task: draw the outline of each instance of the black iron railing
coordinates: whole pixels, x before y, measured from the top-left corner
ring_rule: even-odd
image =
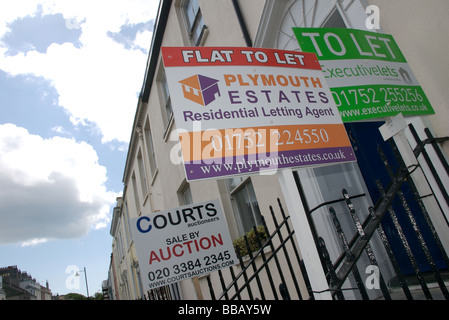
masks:
[[[218,271],[218,275],[221,286],[221,292],[217,294],[212,281],[210,277],[207,278],[209,289],[211,299],[224,299],[228,300],[241,299],[281,299],[288,300],[295,296],[296,299],[303,299],[304,293],[309,299],[307,291],[310,291],[310,285],[307,278],[304,266],[294,240],[294,231],[289,223],[290,216],[286,215],[279,199],[278,200],[278,206],[283,220],[279,221],[272,206],[270,206],[271,218],[275,229],[270,233],[264,218],[263,224],[267,234],[264,244],[258,235],[257,228],[254,228],[259,249],[253,253],[250,249],[250,246],[245,236],[248,255],[244,257],[238,256],[240,263],[238,267],[230,267],[224,270]],[[300,281],[304,281],[302,291]],[[226,278],[232,280],[226,284]],[[228,278],[223,274],[228,272]]]

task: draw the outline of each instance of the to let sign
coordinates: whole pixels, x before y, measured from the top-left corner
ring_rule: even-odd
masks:
[[[187,180],[195,180],[261,172],[293,167],[312,166],[355,161],[355,157],[340,116],[326,82],[315,54],[271,49],[224,47],[163,47],[162,51],[167,81],[175,119],[179,135]]]
[[[131,232],[139,261],[142,282],[146,291],[194,277],[203,276],[209,273],[232,265],[238,262],[219,200],[214,200],[206,202],[188,205],[170,210],[153,213],[149,215],[144,215],[130,220]]]
[[[292,28],[303,51],[316,53],[322,67],[325,78],[330,87],[343,121],[353,121],[392,116],[402,113],[404,115],[420,115],[433,114],[434,111],[397,44],[391,35],[352,29],[330,28]]]

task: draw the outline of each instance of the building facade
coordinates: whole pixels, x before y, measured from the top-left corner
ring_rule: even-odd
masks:
[[[421,1],[345,0],[247,0],[243,1],[201,0],[161,0],[144,80],[136,111],[123,178],[124,185],[123,196],[118,199],[111,226],[112,250],[109,280],[111,299],[137,299],[146,296],[176,299],[211,299],[211,287],[220,288],[220,280],[215,272],[209,276],[185,280],[160,289],[155,293],[143,292],[138,258],[130,234],[129,219],[179,206],[218,198],[222,204],[232,239],[237,239],[262,223],[262,217],[270,217],[270,207],[278,202],[293,216],[299,206],[300,214],[308,215],[309,223],[306,227],[315,237],[306,244],[299,241],[300,255],[305,250],[319,251],[314,245],[318,238],[324,242],[331,261],[335,262],[342,255],[341,234],[335,230],[329,210],[333,208],[348,239],[358,230],[342,190],[350,194],[353,207],[362,221],[370,215],[370,208],[383,198],[377,182],[382,175],[383,188],[387,188],[391,179],[387,171],[401,164],[412,169],[408,179],[414,182],[410,196],[405,190],[401,199],[402,209],[394,209],[412,219],[412,224],[398,228],[393,218],[382,222],[388,241],[379,234],[373,236],[369,247],[376,257],[376,262],[387,284],[401,276],[420,275],[431,271],[447,269],[447,254],[449,247],[448,219],[449,211],[446,187],[449,179],[445,166],[445,156],[449,150],[447,144],[439,144],[443,153],[442,159],[430,144],[425,147],[426,156],[416,156],[412,150],[431,132],[435,138],[449,136],[449,110],[445,103],[449,99],[448,92],[444,86],[448,81],[449,67],[443,56],[449,45],[445,31],[449,26],[446,18],[449,8],[449,4],[443,0],[434,1],[430,7]],[[388,142],[384,141],[378,128],[392,119],[386,118],[346,123],[346,129],[357,156],[358,162],[293,170],[299,200],[295,205],[286,201],[280,175],[251,175],[191,182],[186,181],[184,169],[176,156],[179,152],[178,140],[170,95],[167,85],[160,48],[165,46],[258,47],[301,51],[292,27],[350,28],[382,32],[393,35],[435,110],[435,115],[406,117],[405,121],[416,130],[416,134],[408,128],[398,133]],[[297,273],[302,298],[330,299],[330,281],[317,278],[327,272],[324,262],[305,259],[305,272]],[[363,283],[371,282],[369,268],[374,262],[364,254],[357,263]],[[345,299],[359,299],[363,297],[359,290],[345,290],[343,294]],[[350,275],[342,287],[351,288],[355,282],[360,282],[355,275]],[[367,293],[371,299],[382,296],[382,291],[377,287]],[[268,229],[275,229],[274,223],[267,221]],[[424,239],[428,245],[423,248],[418,245]],[[410,204],[410,198],[419,199],[418,203]],[[412,232],[418,227],[422,233],[417,235]],[[387,244],[395,257],[392,262]],[[406,241],[411,251],[403,250]],[[384,167],[386,157],[391,165]],[[430,225],[418,220],[430,220]],[[264,280],[263,285],[269,286],[268,280]],[[439,181],[433,172],[439,172]],[[423,211],[426,218],[420,218]]]
[[[0,294],[4,293],[4,300],[52,300],[52,294],[47,281],[45,287],[41,285],[29,274],[18,269],[17,266],[7,266],[9,267],[0,268],[0,278],[2,278],[0,282]]]

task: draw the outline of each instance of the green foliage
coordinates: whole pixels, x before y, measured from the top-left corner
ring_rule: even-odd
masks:
[[[234,248],[238,256],[242,257],[249,254],[248,247],[245,240],[245,236],[246,236],[251,252],[254,252],[260,249],[259,243],[260,241],[262,247],[265,242],[268,236],[266,231],[263,225],[259,225],[256,232],[254,228],[252,229],[243,236],[233,241]],[[257,238],[258,235],[259,241]],[[257,231],[257,237],[256,235]]]
[[[69,300],[87,300],[87,296],[86,298],[84,295],[76,293],[69,293],[67,294],[66,295],[66,299]]]
[[[104,300],[104,297],[102,293],[96,292],[94,295],[94,300]]]
[[[81,294],[75,293],[69,293],[65,295],[67,300],[104,300],[103,294],[102,294],[98,292],[96,293],[95,293],[94,297],[90,296],[89,299],[85,296]]]

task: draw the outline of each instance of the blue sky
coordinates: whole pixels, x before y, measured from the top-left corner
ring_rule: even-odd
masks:
[[[82,0],[23,0],[15,2],[0,2],[0,222],[0,267],[14,265],[30,274],[43,286],[47,280],[53,293],[64,294],[70,292],[87,293],[83,276],[74,278],[73,270],[86,268],[90,295],[100,290],[102,281],[106,279],[110,259],[112,238],[109,234],[110,222],[115,201],[123,190],[122,175],[138,96],[142,83],[159,0],[86,1]]]

